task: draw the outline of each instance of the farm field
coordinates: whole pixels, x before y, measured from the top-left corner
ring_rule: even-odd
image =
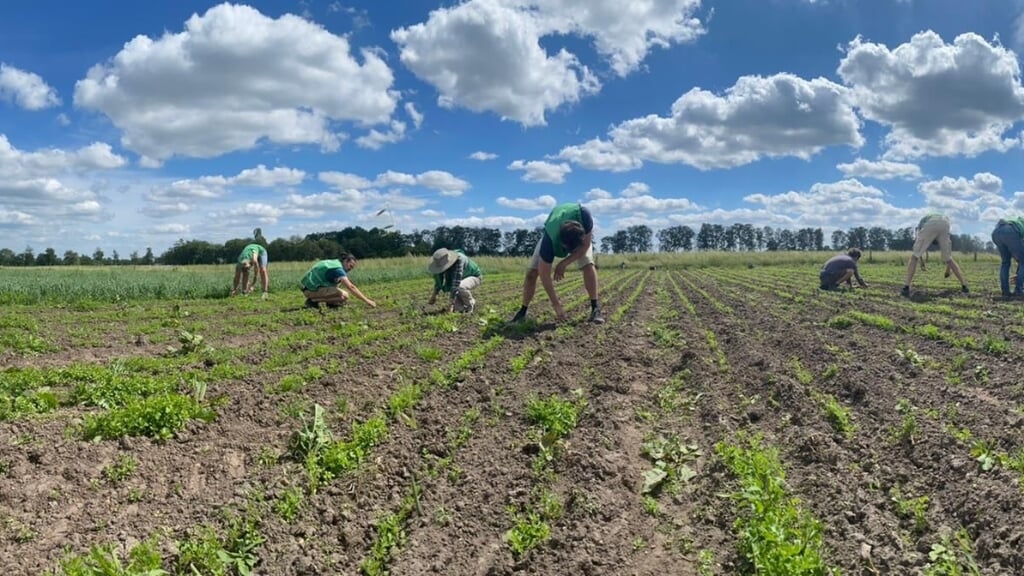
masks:
[[[817,290],[818,253],[814,262],[755,260],[753,265],[702,266],[681,258],[604,264],[600,272],[605,325],[590,325],[581,275],[571,272],[558,287],[572,321],[557,326],[541,288],[523,327],[505,325],[519,305],[522,276],[517,264],[486,266],[475,315],[436,314],[426,304],[432,282],[425,273],[381,272],[369,262],[351,277],[380,306],[373,311],[357,301],[341,310],[308,311],[294,285],[300,266],[274,272],[272,296],[225,299],[231,274],[225,266],[200,289],[178,288],[147,297],[147,289],[59,303],[11,270],[0,327],[0,573],[13,575],[222,574],[311,575],[357,574],[550,575],[873,574],[1024,574],[1024,377],[1024,303],[999,299],[995,260],[961,261],[973,292],[963,295],[934,262],[917,276],[912,300],[898,297],[904,269],[895,255],[861,266],[868,288],[836,293]]]

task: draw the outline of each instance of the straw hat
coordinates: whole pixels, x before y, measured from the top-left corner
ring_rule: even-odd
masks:
[[[428,267],[428,271],[432,274],[440,274],[452,266],[458,259],[458,254],[445,248],[440,248],[433,253],[431,261]]]

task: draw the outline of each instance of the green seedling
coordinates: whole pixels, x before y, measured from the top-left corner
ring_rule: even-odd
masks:
[[[927,528],[928,524],[926,515],[929,504],[929,499],[927,495],[914,498],[903,498],[900,490],[897,486],[893,486],[890,491],[890,497],[896,508],[898,516],[904,519],[910,519],[913,521],[912,530],[915,534],[922,534]]]
[[[105,466],[102,471],[104,477],[110,482],[115,484],[123,481],[130,477],[134,472],[136,467],[136,460],[130,455],[120,455],[117,462]]]
[[[754,437],[741,444],[717,443],[715,449],[717,454],[738,479],[740,488],[729,496],[736,501],[740,516],[734,525],[739,535],[741,554],[751,572],[759,574],[783,574],[797,576],[817,576],[839,573],[834,568],[827,565],[823,557],[822,524],[800,507],[798,501],[786,494],[784,474],[775,449],[763,445],[759,438]]]

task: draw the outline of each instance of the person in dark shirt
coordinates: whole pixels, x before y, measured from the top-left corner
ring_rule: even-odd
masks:
[[[860,287],[868,287],[859,274],[858,267],[858,262],[861,256],[860,249],[851,249],[847,253],[834,256],[825,263],[820,272],[820,289],[825,290],[837,290],[840,284],[844,282],[852,289],[852,279],[856,279]]]
[[[1019,268],[1020,262],[1024,261],[1024,217],[1012,218],[999,219],[991,237],[993,242],[999,252],[1001,259],[999,277],[1001,292],[1004,297],[1021,297],[1024,293],[1024,276],[1019,275]],[[1018,273],[1011,279],[1010,274],[1011,264],[1014,260],[1018,262]]]
[[[529,305],[534,295],[538,276],[554,308],[557,321],[566,321],[566,314],[555,290],[553,281],[562,281],[566,267],[575,262],[583,274],[585,288],[590,299],[591,310],[589,322],[604,323],[598,300],[598,278],[593,255],[593,219],[588,209],[577,203],[565,203],[555,207],[546,220],[543,234],[534,251],[524,282],[521,308],[511,320],[517,322],[525,319]],[[556,257],[563,258],[555,267],[552,275],[552,265]]]

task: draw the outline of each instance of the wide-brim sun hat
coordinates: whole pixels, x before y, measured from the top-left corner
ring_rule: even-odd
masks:
[[[443,272],[453,265],[457,261],[458,257],[456,253],[445,248],[440,248],[433,253],[428,269],[431,274],[439,274]]]

